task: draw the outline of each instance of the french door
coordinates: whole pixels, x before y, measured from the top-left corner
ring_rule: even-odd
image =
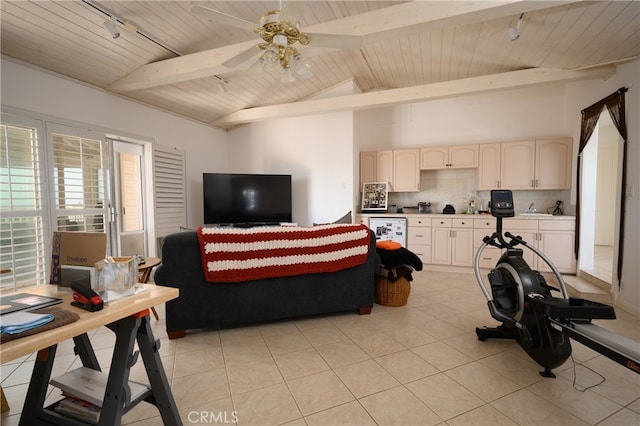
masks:
[[[114,253],[122,256],[139,255],[146,255],[147,251],[146,243],[147,239],[145,217],[144,177],[143,146],[138,144],[108,139],[113,148],[113,201],[112,244]]]

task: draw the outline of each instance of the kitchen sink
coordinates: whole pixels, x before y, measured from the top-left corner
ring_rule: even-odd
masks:
[[[552,214],[535,212],[529,212],[527,213],[520,213],[519,216],[536,216],[541,217],[539,216],[545,217],[549,217],[553,216]]]

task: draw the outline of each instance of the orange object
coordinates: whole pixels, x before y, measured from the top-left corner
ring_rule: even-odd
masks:
[[[148,315],[149,315],[150,312],[149,309],[145,309],[145,310],[139,312],[131,316],[138,318],[142,318]]]
[[[387,240],[383,241],[377,241],[376,243],[376,247],[379,248],[387,250],[395,250],[401,248],[401,244],[398,242]]]

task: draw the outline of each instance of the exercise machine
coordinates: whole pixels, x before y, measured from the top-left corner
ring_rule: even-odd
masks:
[[[616,319],[614,307],[584,299],[569,297],[565,283],[560,273],[550,260],[534,246],[529,244],[519,236],[515,236],[508,232],[503,233],[502,219],[515,216],[512,191],[508,190],[491,190],[491,213],[497,220],[496,231],[490,236],[486,236],[476,254],[474,264],[476,279],[486,299],[491,316],[502,324],[496,327],[476,327],[476,334],[479,340],[494,339],[515,339],[531,358],[545,369],[539,373],[545,377],[555,377],[552,370],[565,362],[571,354],[571,338],[640,374],[640,344],[592,323],[593,319]],[[549,285],[542,274],[530,268],[523,258],[523,249],[516,246],[521,246],[532,251],[550,267],[559,285],[559,289]],[[483,280],[479,265],[482,253],[487,246],[493,246],[504,250],[495,267],[488,274],[489,288]],[[561,297],[553,297],[551,291],[561,292]]]

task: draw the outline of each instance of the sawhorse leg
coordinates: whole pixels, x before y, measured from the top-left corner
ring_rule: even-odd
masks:
[[[171,392],[169,383],[159,355],[160,341],[154,339],[150,325],[149,316],[142,317],[142,323],[138,329],[137,336],[138,347],[140,351],[151,387],[152,393],[151,400],[147,401],[156,405],[160,412],[164,425],[182,425],[178,410],[175,401]]]
[[[43,423],[37,418],[42,410],[46,396],[48,382],[51,374],[57,345],[38,351],[26,397],[19,423],[20,426],[31,426]]]

